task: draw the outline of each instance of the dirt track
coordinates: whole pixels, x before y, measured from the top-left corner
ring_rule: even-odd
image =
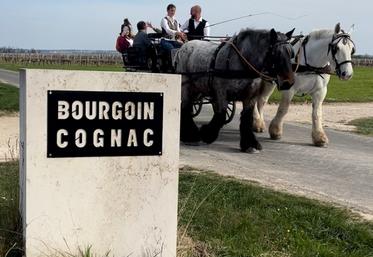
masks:
[[[356,130],[356,127],[351,125],[346,125],[349,121],[360,118],[373,117],[373,103],[335,103],[331,104],[324,104],[323,108],[324,122],[325,127],[339,130],[344,131],[352,131]],[[307,124],[311,124],[311,118],[312,108],[309,104],[300,105],[292,105],[286,118],[287,121],[296,122]],[[277,110],[278,105],[268,105],[264,108],[268,119],[274,117]]]

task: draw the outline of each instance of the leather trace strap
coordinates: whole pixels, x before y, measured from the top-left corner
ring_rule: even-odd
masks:
[[[294,71],[295,74],[298,70],[300,66],[300,53],[302,49],[302,43],[298,50],[295,56],[296,64]],[[305,37],[302,35],[296,35],[298,36],[293,36],[293,38],[294,40],[289,43],[293,46],[291,47],[293,47]]]

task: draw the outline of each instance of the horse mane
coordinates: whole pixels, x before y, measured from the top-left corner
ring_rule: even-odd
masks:
[[[319,30],[314,30],[308,35],[312,38],[316,39],[316,40],[332,37],[334,34],[334,30],[326,29],[317,29]]]
[[[257,41],[262,40],[266,38],[268,38],[269,32],[268,30],[261,29],[257,29],[247,28],[246,29],[242,29],[239,33],[234,36],[233,38],[237,38],[240,41],[248,37],[254,41]]]

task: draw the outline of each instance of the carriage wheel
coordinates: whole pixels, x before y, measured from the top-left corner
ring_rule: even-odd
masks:
[[[203,104],[202,100],[196,100],[193,105],[192,110],[192,116],[193,118],[199,115],[201,112]]]
[[[226,113],[226,117],[225,124],[226,124],[230,123],[233,119],[235,114],[236,109],[236,105],[235,102],[231,101],[233,102],[229,102],[227,108]]]

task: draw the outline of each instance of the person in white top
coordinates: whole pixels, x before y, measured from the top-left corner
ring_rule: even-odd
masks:
[[[167,16],[162,19],[161,21],[161,25],[163,37],[161,41],[160,46],[167,51],[170,51],[175,48],[180,48],[185,40],[186,40],[186,35],[182,32],[180,28],[180,24],[178,22],[175,18],[176,10],[176,6],[172,4],[171,4],[167,6]]]
[[[208,22],[202,18],[202,8],[198,5],[191,7],[191,18],[187,21],[184,24],[181,28],[181,31],[185,32],[187,34],[188,40],[200,40],[206,37],[210,37],[210,26]]]

